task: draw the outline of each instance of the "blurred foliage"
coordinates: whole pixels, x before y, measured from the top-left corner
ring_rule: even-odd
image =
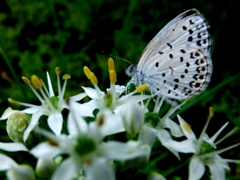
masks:
[[[55,88],[56,86],[54,70],[58,66],[63,74],[68,73],[73,77],[68,83],[66,96],[74,95],[83,91],[80,86],[92,86],[83,73],[83,66],[88,66],[98,76],[101,90],[109,87],[107,64],[108,55],[100,53],[103,51],[126,59],[136,64],[145,46],[165,24],[187,9],[196,8],[203,14],[209,23],[213,41],[212,52],[213,66],[214,66],[212,79],[207,90],[197,97],[189,101],[181,115],[191,124],[194,131],[200,131],[208,113],[208,107],[213,106],[216,112],[212,122],[212,134],[226,121],[231,121],[240,127],[240,83],[238,63],[240,59],[238,52],[240,38],[237,27],[240,16],[237,0],[211,0],[174,0],[170,1],[162,0],[133,0],[129,1],[125,0],[120,1],[92,0],[85,1],[81,0],[2,0],[0,6],[0,40],[2,45],[0,53],[0,115],[9,105],[7,101],[8,97],[25,102],[35,102],[36,98],[28,87],[24,83],[16,84],[21,81],[21,76],[30,77],[34,74],[46,81],[46,70],[50,73]],[[123,73],[127,63],[119,59],[115,59],[119,84],[124,84],[130,79]],[[7,141],[5,130],[5,124],[3,120],[0,124],[0,141]],[[12,73],[3,56],[4,49],[13,68],[14,73]],[[236,137],[235,141],[240,139]],[[235,154],[235,158],[239,156]]]

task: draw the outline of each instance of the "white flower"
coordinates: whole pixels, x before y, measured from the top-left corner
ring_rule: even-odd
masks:
[[[148,145],[151,147],[155,141],[156,137],[157,137],[164,147],[165,147],[169,150],[179,159],[180,159],[178,152],[187,153],[195,152],[194,148],[189,148],[188,143],[189,145],[189,140],[185,140],[180,142],[173,140],[168,130],[166,129],[169,129],[172,135],[176,137],[181,137],[184,135],[181,129],[180,125],[179,125],[170,119],[169,116],[173,114],[179,107],[180,106],[177,106],[171,107],[169,111],[161,118],[159,117],[158,112],[164,100],[164,96],[160,101],[160,96],[157,96],[157,100],[155,102],[155,106],[153,112],[150,112],[146,113],[145,118],[145,122],[139,135],[139,139],[138,140],[144,144]]]
[[[35,176],[33,170],[30,166],[24,165],[18,165],[14,160],[9,157],[5,155],[0,153],[0,171],[7,171],[7,176],[9,180],[16,180],[20,179],[33,180],[35,179]],[[6,143],[0,142],[0,149],[6,151],[11,152],[24,151],[28,151],[28,149],[21,143],[12,142]]]
[[[97,124],[90,126],[80,117],[75,115],[71,110],[68,121],[72,121],[68,125],[69,136],[61,135],[57,137],[47,132],[42,132],[51,140],[48,142],[44,142],[40,144],[31,150],[31,152],[35,157],[40,158],[44,158],[51,159],[55,157],[60,154],[66,154],[70,156],[61,163],[61,164],[55,172],[52,178],[53,180],[66,179],[70,179],[76,177],[77,170],[83,169],[88,180],[103,179],[115,179],[113,167],[109,164],[109,160],[125,160],[134,158],[144,156],[145,150],[140,148],[138,143],[133,142],[125,143],[118,142],[114,141],[104,142],[102,140],[103,136],[99,129]]]
[[[190,143],[188,144],[189,148],[194,148],[195,150],[194,156],[191,159],[189,167],[189,180],[196,180],[200,179],[203,175],[205,171],[205,166],[208,166],[210,170],[211,174],[211,179],[216,180],[214,179],[221,180],[225,180],[225,169],[229,169],[228,162],[231,162],[240,163],[240,161],[238,160],[234,160],[224,159],[219,156],[219,154],[240,145],[240,143],[231,146],[220,150],[216,150],[218,142],[216,144],[215,141],[218,136],[227,125],[229,123],[227,123],[217,132],[210,138],[208,136],[205,132],[207,128],[209,122],[212,116],[210,115],[206,124],[202,131],[202,132],[198,140],[188,124],[178,115],[178,119],[181,125],[181,127],[185,135]],[[210,110],[211,112],[211,107]]]
[[[7,156],[3,154],[0,154],[0,171],[7,171],[7,176],[9,180],[17,180],[21,179],[28,180],[34,180],[35,178],[34,172],[32,168],[30,166],[26,165],[18,165],[14,160]]]
[[[108,64],[109,68],[110,86],[109,90],[108,88],[106,92],[106,93],[100,90],[98,86],[97,87],[98,82],[97,78],[93,72],[91,72],[89,68],[85,66],[84,68],[84,72],[88,79],[90,79],[92,83],[94,86],[94,88],[86,87],[82,87],[84,90],[87,96],[89,96],[92,100],[84,104],[91,108],[91,110],[97,109],[99,110],[98,115],[99,116],[105,117],[105,127],[109,127],[114,124],[118,125],[118,130],[116,131],[109,129],[104,133],[107,135],[112,134],[124,131],[123,125],[122,122],[122,116],[120,112],[118,111],[125,106],[127,102],[140,102],[150,97],[151,96],[145,95],[134,95],[135,93],[143,91],[148,86],[144,85],[138,88],[133,92],[125,95],[122,95],[125,90],[126,90],[125,86],[120,86],[115,84],[116,82],[116,73],[114,67],[114,63],[112,59],[113,58],[109,58]],[[108,123],[112,123],[109,126]]]
[[[61,89],[60,80],[60,76],[59,78],[60,71],[57,67],[56,70],[58,86],[58,96],[55,96],[49,74],[47,73],[48,86],[48,90],[42,80],[40,80],[37,76],[33,75],[30,83],[30,80],[25,77],[21,77],[26,84],[30,85],[29,86],[40,101],[42,105],[37,105],[19,102],[11,99],[9,99],[9,103],[10,102],[17,105],[23,105],[28,107],[30,107],[22,111],[23,112],[28,114],[32,114],[31,122],[30,123],[26,130],[25,130],[23,139],[26,141],[30,133],[38,123],[39,118],[43,115],[49,116],[48,117],[47,122],[52,131],[57,135],[59,135],[60,134],[62,129],[63,117],[61,113],[64,108],[68,108],[64,98],[65,88],[66,90],[67,79],[71,79],[69,75],[64,75],[63,78],[65,80],[62,88]],[[81,108],[77,113],[83,116],[92,116],[92,113],[90,108],[76,103],[75,106],[77,106],[76,108],[82,107]],[[86,95],[87,94],[83,93],[72,97],[71,98],[76,101],[80,100],[86,96]],[[40,92],[40,95],[36,90],[37,88]],[[32,81],[33,87],[31,84]]]

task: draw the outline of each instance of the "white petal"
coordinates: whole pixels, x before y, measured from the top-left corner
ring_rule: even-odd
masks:
[[[88,130],[88,126],[85,120],[76,114],[75,115],[74,111],[70,111],[68,116],[67,125],[68,131],[70,135],[76,135],[80,133],[81,132],[87,132]]]
[[[13,143],[13,142],[8,143],[4,143],[0,142],[0,149],[7,151],[13,152],[18,151],[28,151],[28,149],[21,143],[16,143],[18,142]]]
[[[48,124],[51,129],[56,135],[60,135],[62,129],[63,119],[62,115],[61,113],[57,111],[58,112],[52,113],[51,113],[47,120]]]
[[[3,154],[0,154],[0,163],[1,161],[0,166],[0,171],[8,170],[9,168],[13,166],[17,166],[17,164],[14,160],[7,156]]]
[[[165,127],[169,128],[171,132],[171,134],[175,137],[182,137],[184,135],[179,124],[176,123],[169,118],[168,117],[165,121]]]
[[[115,88],[116,92],[118,95],[119,97],[126,89],[126,87],[122,85],[121,86],[119,85],[115,85]]]
[[[83,87],[82,85],[82,87],[87,95],[88,96],[92,99],[98,99],[99,97],[99,96],[96,90],[92,88],[87,87]],[[100,92],[103,97],[104,93],[102,92]]]
[[[187,180],[196,180],[200,179],[203,175],[205,171],[205,167],[203,163],[202,163],[198,157],[193,157],[190,162],[189,169],[189,179]]]
[[[92,110],[93,112],[93,109],[89,107],[89,106],[85,104],[81,104],[74,101],[71,101],[71,107],[75,112],[77,114],[80,116],[84,117],[89,116],[89,117],[93,117]]]
[[[79,101],[88,95],[85,93],[81,93],[70,97],[73,101]]]
[[[33,107],[27,108],[21,111],[21,112],[29,114],[33,114],[36,113],[36,112],[41,110],[41,107],[39,106],[35,106],[37,107]]]
[[[120,132],[124,132],[125,130],[123,126],[121,117],[119,115],[111,114],[110,115],[106,115],[106,116],[104,123],[100,128],[100,130],[103,136],[106,136],[111,134],[115,134]]]
[[[183,132],[187,138],[192,140],[196,140],[196,136],[195,135],[191,129],[187,130],[186,129],[184,126],[186,124],[187,124],[180,115],[177,115],[179,121]]]
[[[35,113],[32,115],[32,117],[30,123],[24,133],[23,139],[24,141],[24,143],[27,139],[32,130],[34,129],[37,124],[39,119],[42,114],[43,113],[39,111]]]
[[[210,159],[210,163],[207,163],[208,168],[209,167],[211,174],[212,179],[223,180],[225,180],[225,169],[229,169],[227,161],[226,161],[219,156],[217,155],[211,158]]]
[[[51,159],[55,157],[59,154],[61,153],[61,151],[59,147],[57,146],[53,146],[48,143],[48,142],[45,142],[41,143],[36,146],[30,151],[35,157],[40,158]]]
[[[105,156],[109,158],[109,159],[120,160],[125,160],[134,158],[146,155],[145,151],[139,147],[139,144],[134,142],[124,143],[115,141],[111,141],[106,143],[103,145],[103,151],[105,152]]]
[[[151,147],[154,143],[156,139],[156,129],[150,127],[146,125],[143,125],[143,126],[139,134],[138,140],[143,144],[146,144],[150,146]]]
[[[0,119],[1,120],[5,120],[6,119],[14,113],[16,112],[20,112],[21,111],[14,110],[10,107],[8,107],[4,112]]]
[[[96,100],[90,100],[90,101],[83,104],[84,105],[88,106],[91,110],[92,111],[97,108],[98,108],[98,105]]]
[[[109,164],[106,159],[100,158],[102,159],[95,159],[91,165],[85,165],[84,168],[86,175],[86,179],[89,180],[115,180],[115,175],[113,169]]]
[[[75,178],[77,175],[77,170],[78,170],[76,166],[73,161],[69,158],[65,160],[64,160],[57,169],[54,173],[52,179],[53,180],[69,180]]]
[[[120,103],[129,102],[131,101],[135,102],[139,102],[151,97],[152,96],[146,95],[136,95],[132,96],[124,95],[126,96],[122,96],[119,100]]]
[[[158,131],[157,135],[163,145],[164,146],[169,149],[175,150],[175,151],[183,153],[194,153],[196,152],[195,145],[192,140],[184,140],[180,142],[173,140],[168,132],[169,131],[163,130],[159,130],[161,131]]]
[[[48,71],[47,73],[47,77],[49,92],[49,96],[51,97],[55,96],[54,93],[51,81]]]

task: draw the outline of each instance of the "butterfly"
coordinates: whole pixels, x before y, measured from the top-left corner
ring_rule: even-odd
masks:
[[[129,81],[137,86],[147,83],[151,92],[159,94],[164,97],[170,102],[181,100],[186,100],[191,98],[203,91],[207,86],[210,80],[212,72],[212,63],[210,55],[211,38],[208,30],[209,26],[203,16],[195,9],[190,9],[179,15],[171,21],[161,30],[158,33],[149,43],[144,50],[137,65],[130,65],[126,70],[126,74],[133,78]]]

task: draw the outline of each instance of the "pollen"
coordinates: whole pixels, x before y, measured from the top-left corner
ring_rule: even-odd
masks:
[[[116,69],[114,68],[115,64],[114,66],[114,60],[111,58],[109,58],[108,61],[108,65],[109,73],[111,72],[109,71]]]
[[[31,83],[29,79],[26,77],[22,76],[22,81],[23,79],[24,83],[29,84]]]
[[[85,65],[83,69],[84,71],[84,72],[88,79],[91,79],[91,73],[90,69],[86,66]]]
[[[113,69],[112,68],[109,72],[110,83],[113,84],[115,84],[117,80],[117,75],[115,70]]]
[[[20,106],[20,102],[17,101],[10,98],[8,98],[8,102],[14,105]]]
[[[71,79],[71,76],[68,74],[64,74],[66,75],[63,75],[62,79],[65,79],[63,80],[67,79]]]
[[[144,84],[136,88],[136,92],[141,92],[143,91],[148,87],[150,86],[148,84]]]
[[[55,69],[55,73],[58,74],[60,74],[61,73],[59,67],[56,67]]]
[[[186,123],[183,123],[183,127],[186,131],[190,133],[191,132],[192,132],[190,125]]]
[[[35,75],[32,75],[31,80],[32,83],[35,88],[38,89],[42,88],[42,83],[40,79]]]

